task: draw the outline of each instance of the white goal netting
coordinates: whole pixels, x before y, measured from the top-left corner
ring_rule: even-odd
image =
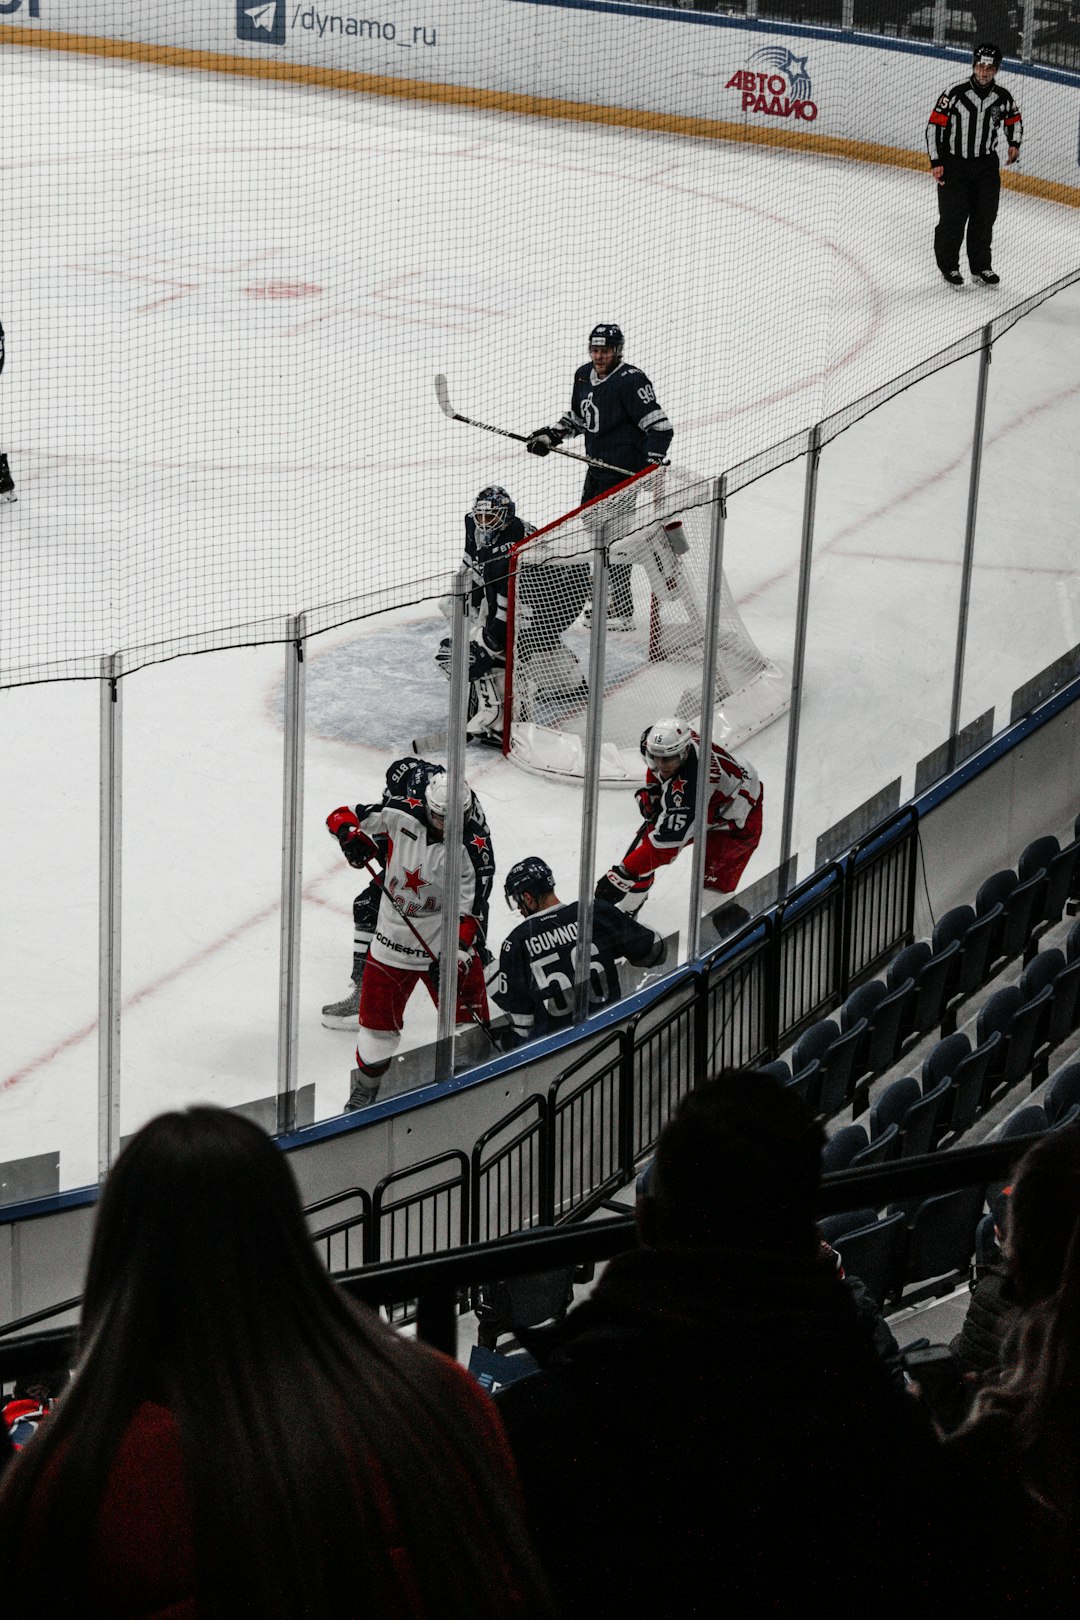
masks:
[[[673,466],[650,472],[526,538],[516,549],[511,567],[504,751],[520,767],[546,775],[583,776],[590,632],[586,608],[591,596],[591,560],[598,545],[607,545],[611,567],[602,712],[601,780],[616,783],[641,777],[640,736],[645,727],[661,716],[674,715],[695,725],[701,717],[710,548],[714,530],[715,484],[685,469]],[[750,638],[724,576],[716,638],[713,738],[734,747],[781,715],[789,705],[788,676]]]

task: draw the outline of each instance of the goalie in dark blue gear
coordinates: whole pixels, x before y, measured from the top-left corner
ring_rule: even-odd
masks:
[[[501,748],[503,728],[503,682],[506,654],[509,571],[515,545],[536,527],[517,516],[514,502],[504,487],[492,485],[481,489],[465,519],[466,535],[464,561],[471,578],[468,608],[471,622],[469,668],[470,695],[467,739]],[[440,667],[449,678],[451,640],[444,637],[435,655]]]

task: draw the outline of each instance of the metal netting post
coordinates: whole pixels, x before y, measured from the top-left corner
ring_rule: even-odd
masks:
[[[807,463],[804,497],[795,643],[793,657],[790,711],[779,866],[779,894],[781,898],[786,894],[793,832],[794,805],[808,613],[819,464],[821,448],[821,426],[819,422],[808,433]]]
[[[457,977],[456,972],[463,845],[462,791],[465,780],[465,764],[468,693],[469,640],[467,610],[468,576],[463,568],[457,572],[451,602],[451,661],[447,751],[448,801],[443,833],[445,850],[443,910],[439,949],[440,983],[438,1000],[435,1080],[443,1081],[453,1074]]]
[[[983,327],[973,427],[973,435],[958,616],[952,699],[950,717],[947,770],[952,771],[956,764],[957,739],[959,730],[975,539],[989,371],[992,355],[992,323]]]
[[[723,554],[726,520],[726,498],[727,480],[725,474],[714,483],[709,557],[699,733],[699,765],[696,792],[687,941],[687,960],[696,960],[701,954],[701,911],[704,888],[708,807],[710,796],[710,765],[716,686],[718,626],[723,577]]]
[[[119,1152],[120,1132],[121,944],[122,692],[119,677],[120,656],[115,655],[102,659],[100,705],[99,782],[99,970],[98,1051],[98,1178],[103,1181]]]
[[[302,883],[305,719],[305,664],[302,615],[288,620],[284,693],[284,752],[282,854],[277,1075],[277,1131],[282,1134],[296,1129],[296,1098],[298,1074],[300,949]]]
[[[579,1023],[588,1016],[592,937],[594,871],[602,739],[606,633],[609,586],[609,556],[600,531],[594,550],[592,574],[591,621],[583,794],[578,886],[578,941],[574,983],[574,1022]]]

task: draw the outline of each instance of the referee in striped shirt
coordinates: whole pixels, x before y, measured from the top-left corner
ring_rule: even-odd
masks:
[[[945,280],[954,287],[964,284],[958,261],[966,229],[968,261],[973,278],[987,285],[997,285],[1001,279],[992,269],[991,252],[992,234],[999,204],[1000,180],[997,148],[999,129],[1004,129],[1007,146],[1006,167],[1018,160],[1022,136],[1021,112],[1008,90],[994,83],[1002,54],[995,44],[982,44],[974,50],[972,76],[942,94],[930,115],[926,135],[931,172],[938,186],[939,221],[933,238],[936,262]]]

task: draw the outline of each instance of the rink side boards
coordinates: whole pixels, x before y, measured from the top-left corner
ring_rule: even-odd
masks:
[[[139,41],[107,35],[112,11],[117,32],[131,24],[120,5],[104,5],[97,35],[0,19],[0,44],[188,71],[192,70],[438,105],[793,150],[800,148],[819,156],[926,171],[922,138],[926,112],[943,85],[961,72],[968,53],[796,25],[759,23],[705,13],[627,6],[612,7],[550,0],[473,0],[470,20],[458,28],[457,58],[450,48],[430,65],[443,77],[419,78],[364,71],[335,62],[296,61],[226,37],[228,3],[187,7],[187,22],[177,26],[175,12],[158,0],[142,23],[147,33],[197,35],[200,26],[207,45],[176,44],[164,37]],[[1039,131],[1024,155],[1043,172],[1003,173],[1003,185],[1020,193],[1068,206],[1080,206],[1080,154],[1077,141],[1080,78],[1063,70],[1005,63],[1003,81],[1020,78],[1022,104],[1030,129]],[[785,38],[795,40],[814,64],[820,133],[804,121],[725,119],[680,109],[674,101],[716,99],[758,47]],[[654,81],[613,74],[590,85],[588,61],[598,58],[608,70],[622,55],[609,49],[618,41],[634,59],[659,63]],[[725,65],[707,76],[700,72],[702,35],[673,31],[679,23],[719,28],[718,55]],[[853,61],[865,77],[869,56],[882,76],[873,98],[845,96]],[[532,69],[546,82],[560,74],[576,95],[537,94],[527,87]],[[503,82],[515,76],[524,81],[521,89],[495,89],[462,81],[479,67]],[[515,13],[546,32],[546,45],[564,58],[558,69],[539,51],[530,28],[516,26]],[[49,15],[79,17],[72,0],[51,0]],[[653,105],[606,105],[587,96],[614,94]],[[318,39],[326,55],[348,56],[346,41]],[[294,19],[322,14],[293,0],[288,8]],[[844,126],[848,114],[874,123],[866,132]],[[711,89],[685,86],[708,76]],[[894,142],[866,137],[893,134]],[[908,70],[897,74],[898,57]],[[202,25],[191,13],[206,13]],[[361,27],[393,26],[362,22]]]

